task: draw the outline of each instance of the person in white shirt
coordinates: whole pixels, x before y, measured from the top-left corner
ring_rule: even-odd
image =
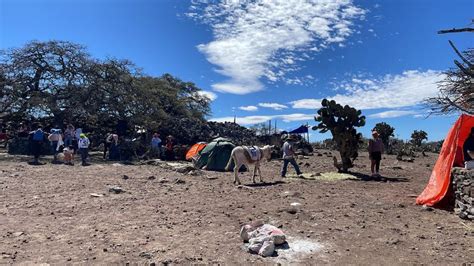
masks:
[[[88,165],[86,161],[88,156],[88,151],[90,143],[89,139],[87,137],[84,133],[81,133],[79,138],[78,143],[79,152],[81,156],[82,166],[86,166]]]

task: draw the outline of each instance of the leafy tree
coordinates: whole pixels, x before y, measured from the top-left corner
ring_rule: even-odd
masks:
[[[114,131],[119,121],[129,125],[129,134],[133,133],[136,127],[147,129],[151,131],[157,130],[180,137],[183,142],[190,142],[197,139],[206,123],[205,117],[210,113],[210,100],[199,93],[200,89],[190,82],[183,81],[169,74],[158,77],[144,76],[133,63],[127,60],[112,59],[100,60],[91,57],[83,46],[63,41],[51,41],[47,42],[31,42],[20,48],[0,51],[0,117],[17,124],[22,121],[39,120],[46,126],[64,126],[64,124],[71,123],[97,135],[102,135],[106,132]]]
[[[415,130],[411,135],[411,142],[417,147],[421,147],[423,140],[427,140],[428,139],[428,135],[425,131],[421,130]]]
[[[51,41],[53,42],[32,42],[21,48],[2,51],[0,55],[0,96],[2,100],[0,106],[0,112],[6,114],[16,113],[25,116],[52,116],[60,120],[68,107],[71,99],[70,94],[75,94],[78,87],[84,87],[87,82],[85,75],[88,71],[92,62],[82,46],[67,42]]]
[[[311,129],[316,130],[320,130],[320,133],[324,133],[330,131],[336,144],[342,159],[342,166],[338,169],[346,173],[349,168],[353,167],[353,161],[358,157],[358,146],[361,141],[362,137],[361,133],[357,133],[355,127],[361,127],[365,125],[365,116],[361,116],[361,111],[346,105],[344,107],[333,100],[329,101],[326,99],[322,99],[322,108],[317,111],[318,116],[314,118],[319,124]]]
[[[374,128],[379,134],[380,137],[385,146],[385,150],[387,150],[390,138],[390,137],[394,137],[394,128],[388,124],[384,122],[380,122],[382,123],[377,123]]]

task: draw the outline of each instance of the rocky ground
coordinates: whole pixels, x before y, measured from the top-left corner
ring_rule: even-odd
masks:
[[[0,264],[19,263],[154,263],[260,263],[273,264],[278,263],[377,264],[451,264],[474,263],[474,223],[459,218],[450,211],[425,208],[414,205],[415,197],[422,191],[428,180],[436,155],[431,153],[426,157],[416,158],[414,162],[398,162],[393,156],[384,156],[382,171],[385,178],[381,181],[363,181],[369,171],[367,154],[362,154],[353,170],[359,178],[355,180],[324,180],[280,179],[279,174],[280,161],[264,162],[262,171],[266,184],[252,185],[249,173],[241,173],[241,180],[247,185],[238,187],[232,184],[232,173],[204,172],[181,173],[155,165],[127,165],[103,162],[97,157],[89,167],[59,165],[48,163],[38,166],[27,164],[28,158],[0,153]],[[288,249],[279,251],[275,257],[263,258],[243,251],[239,233],[240,225],[255,220],[262,220],[281,228],[288,236]],[[327,151],[318,151],[322,155],[300,160],[302,170],[307,173],[333,172],[332,159]],[[301,207],[293,208],[289,204],[299,202]],[[114,186],[120,187],[123,191],[111,190]]]

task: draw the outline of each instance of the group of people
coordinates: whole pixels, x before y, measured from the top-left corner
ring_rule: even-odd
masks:
[[[164,144],[158,132],[155,132],[151,140],[151,156],[154,157],[161,158],[159,159],[173,160],[175,159],[174,148],[175,144],[175,140],[173,136],[170,135],[166,138]]]
[[[64,130],[52,128],[49,133],[45,132],[39,124],[34,131],[27,131],[26,125],[21,125],[17,133],[21,137],[30,137],[31,141],[31,150],[34,157],[33,163],[38,164],[44,142],[48,140],[54,157],[52,162],[57,162],[60,151],[64,156],[64,163],[68,165],[74,165],[74,157],[76,153],[80,154],[82,166],[88,165],[89,149],[91,142],[81,128],[76,128],[70,123]],[[168,160],[174,160],[175,156],[174,151],[175,141],[174,137],[170,135],[163,141],[159,133],[155,132],[151,138],[149,154],[152,157]],[[379,171],[384,145],[377,131],[373,129],[372,134],[373,138],[369,140],[368,147],[369,157],[371,161],[371,173],[372,177],[380,177]],[[303,175],[295,159],[295,145],[296,139],[293,135],[289,135],[286,139],[282,147],[283,155],[283,165],[281,171],[281,176],[286,177],[288,166],[290,163],[294,168],[297,175]],[[104,144],[103,159],[116,160],[120,160],[120,149],[119,151],[120,140],[118,134],[110,133],[105,137]],[[472,148],[474,151],[474,143]]]
[[[82,133],[82,129],[75,129],[72,125],[68,125],[64,131],[64,132],[60,129],[55,128],[51,129],[49,133],[44,131],[41,125],[37,125],[35,130],[29,132],[28,135],[31,140],[31,150],[34,159],[33,164],[39,164],[39,158],[42,152],[44,142],[48,141],[53,155],[53,163],[58,161],[58,154],[62,152],[64,156],[64,163],[70,165],[74,165],[74,154],[79,153],[81,157],[81,162],[83,166],[88,165],[87,160],[89,152],[90,141],[86,134]],[[24,128],[20,128],[20,133],[24,133]]]
[[[371,161],[371,176],[375,178],[380,177],[380,172],[379,174],[380,167],[380,163],[382,158],[382,154],[384,150],[384,145],[379,134],[376,130],[372,130],[372,139],[370,139],[368,145],[368,149],[369,157]],[[287,169],[289,164],[293,166],[298,176],[303,175],[295,159],[295,143],[296,139],[292,134],[286,138],[282,148],[283,152],[283,164],[281,172],[281,177],[285,177],[287,173]],[[474,151],[474,138],[472,146]]]
[[[36,125],[34,131],[29,131],[25,124],[21,124],[17,132],[17,137],[28,138],[31,140],[31,152],[33,156],[33,164],[39,164],[39,158],[43,151],[44,144],[48,141],[53,157],[53,163],[60,162],[58,156],[61,152],[64,157],[63,162],[68,165],[74,165],[74,156],[78,153],[81,157],[81,164],[85,166],[90,164],[87,162],[89,155],[89,149],[91,142],[81,128],[75,128],[71,123],[63,130],[58,128],[54,128],[46,132],[41,125]],[[175,160],[174,147],[176,142],[173,136],[169,135],[164,141],[160,138],[160,133],[154,132],[150,145],[148,149],[150,153],[151,157],[167,160]],[[118,134],[112,133],[108,133],[103,140],[103,159],[111,160],[113,161],[122,159],[120,148],[123,141]]]

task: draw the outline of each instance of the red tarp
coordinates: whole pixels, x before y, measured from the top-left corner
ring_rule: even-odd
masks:
[[[430,178],[428,184],[422,193],[416,198],[416,204],[432,206],[441,201],[445,197],[451,182],[451,170],[453,166],[464,166],[463,149],[463,145],[470,133],[472,127],[474,127],[474,116],[463,114],[458,119],[448,133],[445,139],[438,159],[434,167]]]
[[[203,142],[202,142],[194,144],[191,148],[190,148],[186,154],[186,160],[190,161],[194,156],[195,156],[203,149],[207,146],[207,144]]]

